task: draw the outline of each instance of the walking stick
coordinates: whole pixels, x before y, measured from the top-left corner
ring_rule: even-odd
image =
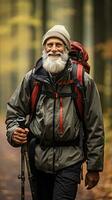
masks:
[[[35,198],[33,184],[32,175],[30,167],[28,152],[28,149],[27,144],[23,144],[21,147],[21,175],[18,176],[19,179],[21,179],[21,200],[25,200],[25,161],[26,163],[27,170],[29,182],[31,192],[32,200],[36,200]],[[25,128],[25,120],[23,119],[19,119],[21,120],[18,120],[19,125],[21,128]]]
[[[21,173],[18,177],[20,180],[21,178],[21,200],[25,200],[25,165],[24,152],[24,148],[22,145],[21,150]]]

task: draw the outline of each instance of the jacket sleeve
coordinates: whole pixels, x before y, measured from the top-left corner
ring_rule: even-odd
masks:
[[[86,131],[86,135],[87,159],[87,170],[97,171],[101,171],[103,170],[104,152],[104,131],[103,118],[101,104],[99,93],[96,85],[92,78],[86,73],[85,72],[85,77],[86,95],[85,107],[84,116],[84,122]]]
[[[23,79],[19,86],[18,86],[13,94],[9,100],[7,104],[6,120],[6,124],[7,134],[6,132],[7,139],[8,141],[11,145],[16,147],[17,145],[12,142],[12,135],[16,127],[17,128],[19,126],[18,121],[18,119],[26,119],[29,113],[30,109],[30,103],[29,105],[30,97],[30,91],[28,90],[29,84],[29,78],[31,74],[31,71],[26,74],[26,75]]]

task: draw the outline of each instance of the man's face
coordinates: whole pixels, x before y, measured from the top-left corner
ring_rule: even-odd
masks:
[[[48,52],[48,55],[52,55],[52,54],[55,55],[59,56],[58,53],[62,53],[63,54],[65,49],[65,45],[64,44],[60,39],[56,38],[50,38],[50,40],[49,38],[45,44],[45,50],[47,54]],[[49,54],[50,52],[51,54]]]
[[[54,74],[61,72],[65,67],[66,63],[68,59],[68,50],[66,49],[64,44],[60,39],[56,38],[51,38],[47,40],[44,46],[43,55],[42,54],[43,60],[43,66],[45,69],[47,71]]]

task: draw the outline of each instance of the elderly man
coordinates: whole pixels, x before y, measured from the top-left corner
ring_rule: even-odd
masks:
[[[27,142],[27,135],[33,135],[33,145],[30,145],[30,160],[31,168],[34,179],[35,197],[39,200],[74,200],[76,196],[78,184],[80,183],[80,178],[81,168],[83,161],[83,150],[80,145],[80,135],[82,122],[78,117],[74,103],[74,99],[70,96],[61,97],[61,95],[54,99],[52,94],[64,93],[71,93],[71,86],[68,84],[63,85],[59,84],[59,80],[70,80],[70,73],[72,66],[69,56],[70,46],[70,35],[63,25],[54,25],[43,37],[43,42],[42,40],[43,50],[42,57],[36,64],[36,68],[27,73],[19,87],[17,88],[7,105],[7,114],[6,118],[7,130],[7,136],[9,143],[13,146],[19,146]],[[86,129],[86,138],[85,142],[87,147],[86,150],[87,158],[87,172],[85,182],[88,190],[92,188],[99,182],[99,172],[103,170],[104,137],[104,133],[102,115],[100,100],[97,88],[91,77],[85,72],[84,75],[84,82],[86,89],[86,98],[87,102],[84,111],[84,125]],[[30,114],[31,79],[38,81],[42,86],[41,90],[35,110],[29,124],[29,127],[24,129],[19,127],[18,120],[22,118],[26,120],[26,116]]]

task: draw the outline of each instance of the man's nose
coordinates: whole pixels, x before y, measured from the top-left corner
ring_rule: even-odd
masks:
[[[54,43],[51,49],[52,52],[56,52],[57,50],[57,48],[55,44]]]

